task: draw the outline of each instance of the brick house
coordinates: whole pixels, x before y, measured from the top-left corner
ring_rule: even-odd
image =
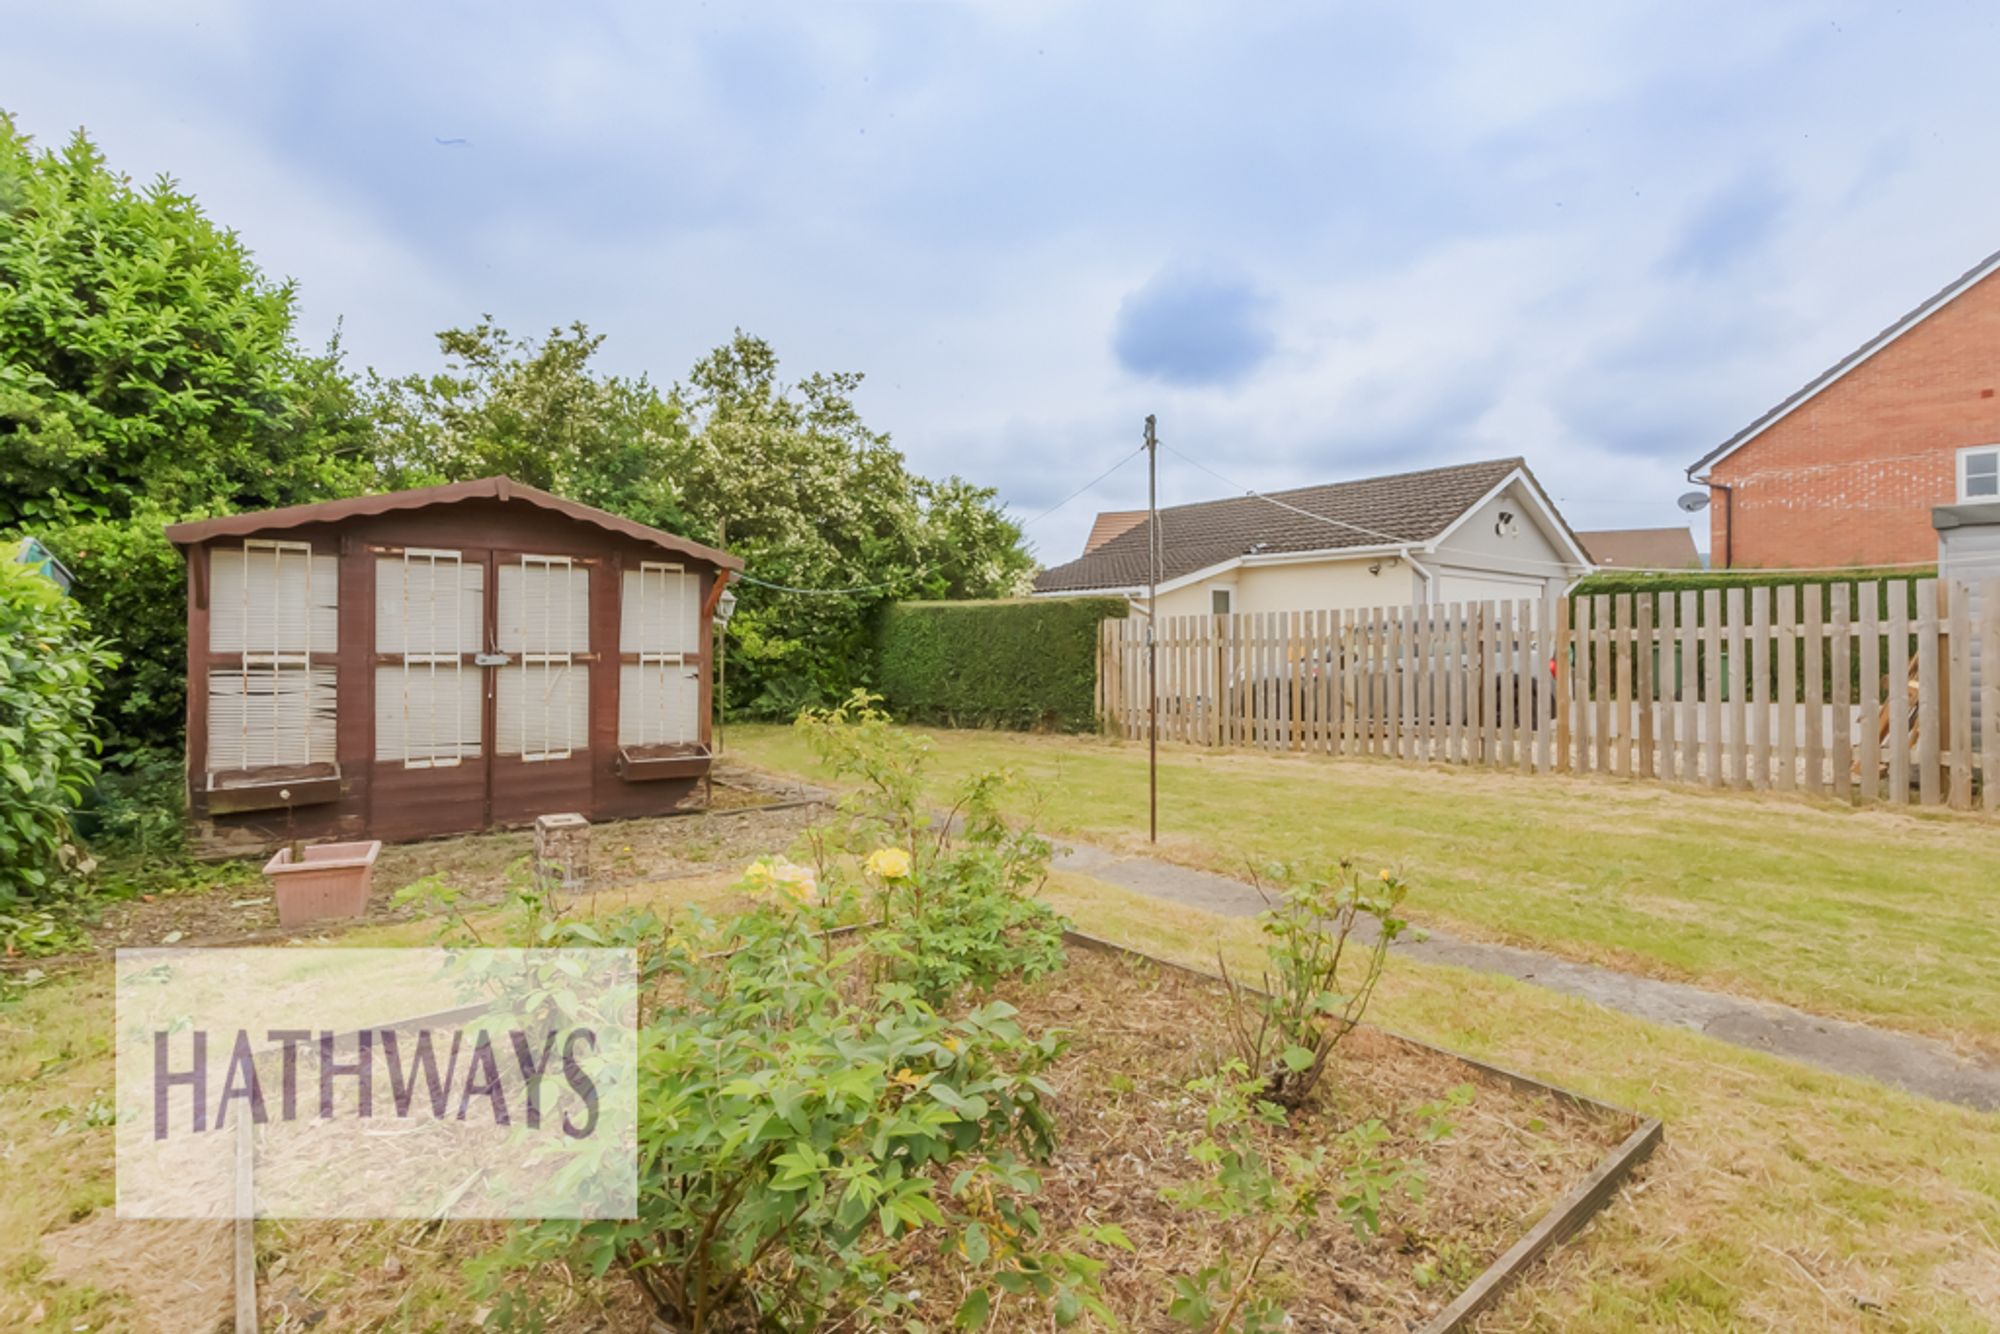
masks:
[[[1711,562],[1717,568],[1897,565],[1935,561],[1938,552],[1931,507],[2000,497],[2000,252],[1989,257],[1688,468],[1689,478],[1711,490]]]

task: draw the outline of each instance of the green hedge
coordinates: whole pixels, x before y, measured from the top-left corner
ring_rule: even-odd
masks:
[[[1914,568],[1903,567],[1879,569],[1862,568],[1805,574],[1749,569],[1725,570],[1695,570],[1668,573],[1600,571],[1581,579],[1572,591],[1573,595],[1640,593],[1664,593],[1694,590],[1786,586],[1819,586],[1936,577],[1936,567]]]
[[[1085,731],[1096,726],[1094,703],[1098,625],[1106,618],[1124,618],[1130,608],[1120,596],[976,601],[895,603],[884,611],[878,633],[881,692],[891,712],[908,721],[1018,730]]]

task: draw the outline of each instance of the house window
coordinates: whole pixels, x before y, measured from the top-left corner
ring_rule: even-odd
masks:
[[[680,746],[697,744],[701,738],[700,623],[701,579],[678,565],[648,562],[624,572],[621,605],[619,740],[621,747]]]
[[[498,567],[498,643],[501,653],[516,659],[500,667],[497,676],[495,749],[500,755],[518,755],[525,763],[566,759],[587,746],[589,689],[589,667],[578,659],[589,652],[589,571],[567,557],[527,555]]]
[[[1233,594],[1233,589],[1228,587],[1219,587],[1211,590],[1211,614],[1220,616],[1232,614]]]
[[[402,763],[406,769],[445,768],[480,757],[483,710],[483,673],[470,659],[484,646],[484,564],[464,561],[460,552],[412,548],[376,561],[376,760]]]
[[[209,652],[235,661],[209,670],[206,768],[212,780],[218,775],[253,777],[255,771],[281,770],[291,774],[323,765],[329,772],[336,759],[336,677],[330,659],[338,644],[338,577],[335,557],[314,555],[309,542],[247,540],[241,548],[214,549],[210,555]]]
[[[1959,451],[1958,499],[1960,503],[2000,499],[2000,446],[1981,446]]]

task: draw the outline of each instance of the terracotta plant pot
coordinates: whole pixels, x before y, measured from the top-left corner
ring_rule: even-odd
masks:
[[[309,845],[303,849],[303,861],[293,862],[290,847],[281,848],[262,870],[272,887],[281,926],[292,927],[323,919],[364,917],[370,893],[373,865],[383,845],[378,840]]]

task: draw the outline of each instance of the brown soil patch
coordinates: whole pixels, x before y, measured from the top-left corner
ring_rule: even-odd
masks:
[[[108,1209],[44,1238],[43,1249],[50,1263],[46,1275],[57,1280],[120,1294],[131,1303],[130,1328],[170,1334],[203,1334],[228,1327],[233,1296],[233,1226],[227,1223],[154,1220],[120,1220]]]
[[[1300,1148],[1326,1142],[1359,1122],[1379,1118],[1392,1136],[1383,1151],[1422,1165],[1423,1199],[1387,1203],[1380,1235],[1364,1242],[1335,1217],[1322,1217],[1303,1240],[1282,1240],[1266,1264],[1299,1332],[1409,1328],[1435,1314],[1634,1127],[1627,1120],[1588,1113],[1565,1101],[1490,1080],[1457,1061],[1368,1029],[1351,1036],[1317,1103],[1291,1118]],[[1134,1243],[1134,1254],[1109,1253],[1104,1283],[1108,1303],[1131,1331],[1184,1331],[1165,1315],[1170,1276],[1193,1273],[1227,1247],[1240,1257],[1252,1252],[1261,1231],[1253,1221],[1219,1223],[1207,1215],[1182,1213],[1159,1199],[1161,1190],[1199,1176],[1185,1148],[1200,1133],[1205,1107],[1184,1093],[1186,1082],[1213,1070],[1228,1054],[1221,988],[1211,981],[1127,957],[1074,948],[1063,974],[1010,994],[1030,1028],[1059,1027],[1072,1033],[1070,1052],[1051,1074],[1063,1139],[1056,1160],[1044,1169],[1045,1197],[1038,1203],[1049,1237],[1089,1222],[1117,1222]],[[1456,1130],[1441,1142],[1422,1141],[1417,1110],[1467,1083],[1475,1088],[1472,1104],[1449,1115]],[[955,1275],[935,1267],[922,1314],[942,1328],[963,1295]]]
[[[1381,1119],[1392,1136],[1384,1151],[1421,1163],[1426,1185],[1421,1201],[1396,1199],[1385,1208],[1383,1232],[1364,1243],[1335,1217],[1322,1218],[1302,1241],[1282,1241],[1267,1264],[1301,1334],[1414,1327],[1438,1311],[1634,1128],[1628,1119],[1589,1112],[1559,1098],[1523,1092],[1443,1055],[1364,1029],[1345,1044],[1325,1096],[1292,1123],[1302,1145],[1328,1141],[1360,1120]],[[1073,947],[1068,968],[1047,980],[1003,988],[1030,1029],[1062,1028],[1072,1036],[1069,1051],[1050,1073],[1062,1142],[1037,1203],[1050,1243],[1061,1244],[1084,1223],[1119,1223],[1136,1246],[1133,1254],[1102,1250],[1105,1296],[1128,1330],[1151,1334],[1182,1330],[1164,1314],[1171,1275],[1191,1273],[1226,1246],[1245,1254],[1256,1226],[1182,1213],[1160,1200],[1161,1189],[1192,1179],[1199,1169],[1185,1154],[1205,1109],[1185,1093],[1186,1081],[1213,1070],[1224,1053],[1223,994],[1209,980],[1122,956]],[[260,1229],[260,1251],[270,1257],[261,1287],[267,1329],[392,1329],[440,1303],[476,1320],[462,1300],[462,1263],[500,1243],[502,1225],[298,1223]],[[548,1304],[553,1334],[647,1330],[646,1313],[634,1287],[614,1271],[598,1282],[559,1266],[515,1280]],[[903,1245],[902,1268],[923,1299],[917,1314],[932,1329],[946,1329],[964,1293],[964,1276],[922,1232]],[[1469,1083],[1474,1101],[1450,1115],[1456,1129],[1442,1142],[1422,1141],[1417,1109]],[[1003,1303],[989,1330],[1040,1328],[1048,1319]]]
[[[208,888],[113,904],[92,931],[93,953],[128,947],[247,943],[332,934],[359,925],[408,920],[419,914],[392,902],[396,891],[430,874],[464,891],[470,904],[498,902],[532,855],[532,834],[523,830],[385,846],[377,863],[367,917],[351,922],[326,922],[296,932],[280,929],[270,891],[250,862],[218,865]],[[683,878],[734,869],[795,840],[818,812],[809,806],[762,809],[783,797],[756,787],[717,783],[715,807],[698,814],[606,823],[592,828],[592,889]],[[31,961],[45,970],[75,960],[56,958]]]

